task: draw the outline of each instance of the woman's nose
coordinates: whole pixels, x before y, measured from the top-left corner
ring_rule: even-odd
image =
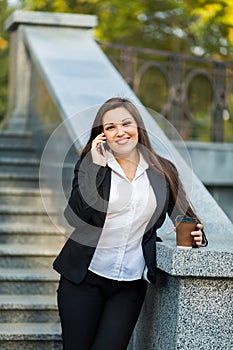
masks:
[[[121,136],[124,135],[125,132],[123,126],[121,125],[117,125],[117,136]]]

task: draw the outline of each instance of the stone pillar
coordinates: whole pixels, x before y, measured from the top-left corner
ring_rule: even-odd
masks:
[[[97,20],[95,16],[87,15],[64,14],[30,11],[15,11],[7,20],[5,24],[5,30],[11,32],[10,49],[10,59],[9,100],[9,104],[7,116],[5,123],[9,124],[8,127],[12,130],[25,130],[27,123],[28,112],[29,108],[30,96],[31,70],[31,62],[24,36],[24,28],[28,26],[44,26],[59,27],[82,28],[88,29],[96,26]]]
[[[192,249],[187,251],[178,249],[165,243],[158,243],[158,276],[156,285],[149,285],[147,294],[143,309],[128,350],[229,350],[233,349],[233,253],[232,249],[233,243],[233,238],[231,234],[221,242],[218,236],[215,237],[216,241],[212,246],[206,248]]]
[[[25,130],[25,127],[27,119],[28,111],[30,88],[30,83],[31,69],[30,62],[23,40],[23,35],[22,28],[24,26],[19,26],[17,30],[13,30],[11,34],[10,47],[10,63],[9,86],[9,97],[7,119],[9,123],[8,127],[12,130]]]

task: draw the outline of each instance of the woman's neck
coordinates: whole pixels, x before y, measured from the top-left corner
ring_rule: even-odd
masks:
[[[134,150],[127,154],[119,155],[120,154],[115,154],[115,157],[119,164],[128,163],[133,163],[137,165],[138,165],[140,157],[139,154],[138,150],[135,148]]]
[[[130,154],[122,156],[116,155],[115,157],[117,161],[120,165],[125,174],[129,181],[131,181],[134,179],[139,161],[140,158],[138,150],[135,150],[135,152],[131,152]]]

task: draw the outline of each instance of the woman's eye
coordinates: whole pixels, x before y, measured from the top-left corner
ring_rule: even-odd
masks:
[[[131,121],[126,121],[128,122],[124,122],[123,125],[123,126],[127,126],[131,124]]]
[[[108,126],[106,129],[107,131],[115,129],[114,128],[114,126]]]

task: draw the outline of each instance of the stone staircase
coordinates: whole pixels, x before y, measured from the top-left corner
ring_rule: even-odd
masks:
[[[0,135],[0,350],[7,350],[46,350],[61,349],[60,325],[56,302],[56,292],[59,275],[52,268],[52,262],[60,249],[66,237],[50,220],[43,206],[39,186],[39,162],[35,155],[31,134],[26,132],[2,131]],[[51,190],[41,190],[44,197],[49,201],[52,195]],[[50,215],[56,217],[56,212],[51,208]]]

